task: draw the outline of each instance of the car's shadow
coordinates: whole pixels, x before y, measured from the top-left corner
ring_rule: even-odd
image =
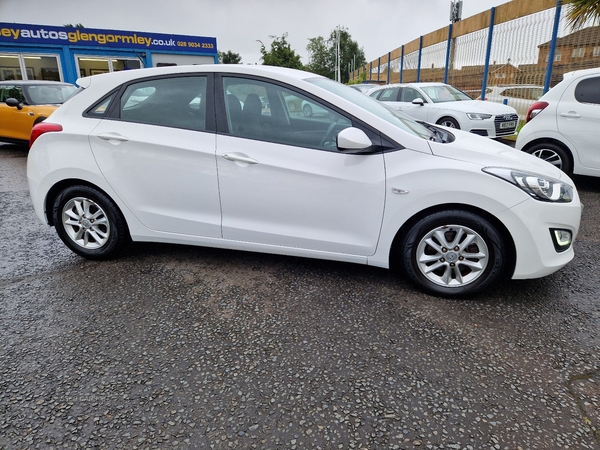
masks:
[[[27,156],[29,149],[27,145],[21,144],[0,143],[0,153],[4,156],[8,155],[11,156]]]
[[[587,176],[579,175],[574,175],[572,178],[578,190],[582,190],[590,192],[600,192],[600,183],[598,177]]]

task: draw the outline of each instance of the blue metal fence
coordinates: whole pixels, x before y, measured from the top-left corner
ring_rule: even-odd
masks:
[[[513,0],[482,13],[422,36],[391,51],[350,74],[351,83],[366,80],[387,84],[400,82],[437,81],[451,84],[476,97],[486,98],[492,87],[511,87],[528,86],[536,88],[535,92],[545,92],[560,81],[564,73],[574,70],[600,66],[600,27],[590,23],[577,30],[571,29],[567,24],[565,8],[560,0]],[[512,90],[525,97],[531,96],[533,91]]]

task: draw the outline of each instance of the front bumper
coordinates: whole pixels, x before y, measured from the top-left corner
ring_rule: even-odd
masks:
[[[516,130],[519,122],[519,117],[515,114],[509,114],[505,115],[497,115],[488,120],[480,120],[482,121],[468,119],[468,125],[466,131],[482,136],[492,138],[511,136],[516,134]]]
[[[574,241],[577,235],[581,218],[582,206],[577,196],[572,202],[559,204],[539,201],[531,199],[499,214],[498,218],[507,226],[512,235],[516,250],[516,263],[512,279],[525,279],[542,277],[555,272],[572,260],[574,256],[573,244],[567,249],[561,252],[557,251],[551,230],[556,229],[571,231]]]

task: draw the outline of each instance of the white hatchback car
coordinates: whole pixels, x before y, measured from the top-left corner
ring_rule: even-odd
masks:
[[[525,119],[529,107],[543,95],[545,87],[537,85],[495,85],[486,87],[486,94],[484,100],[499,103],[506,104],[514,108],[521,119]],[[481,96],[476,99],[481,99]]]
[[[571,180],[552,165],[499,143],[459,131],[452,134],[440,127],[419,123],[342,84],[311,73],[267,66],[197,65],[122,71],[77,80],[81,90],[46,120],[34,128],[27,172],[32,203],[40,220],[55,227],[60,238],[75,253],[95,260],[115,256],[130,240],[178,243],[328,259],[388,268],[396,261],[412,281],[431,293],[448,296],[462,296],[481,292],[504,275],[517,279],[541,277],[560,269],[574,257],[572,244],[579,227],[581,203]],[[317,105],[329,114],[309,118],[290,112],[290,105],[304,101]],[[259,97],[268,99],[271,114],[265,114]]]
[[[564,79],[531,106],[527,115],[527,124],[520,130],[516,143],[516,148],[537,156],[555,165],[569,175],[574,174],[593,176],[600,176],[600,68],[570,72],[564,75]]]
[[[418,120],[467,131],[484,137],[495,138],[514,135],[518,124],[519,118],[515,109],[506,105],[475,100],[463,92],[449,85],[442,83],[421,83],[394,84],[386,85],[369,91],[368,95],[381,101],[396,109],[401,111]]]

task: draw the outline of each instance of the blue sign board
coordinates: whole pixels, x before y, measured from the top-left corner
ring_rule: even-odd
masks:
[[[217,53],[216,38],[196,36],[192,36],[111,30],[80,28],[60,27],[7,23],[0,22],[0,44],[4,43],[23,44],[67,45],[71,46],[76,45],[84,46],[129,48],[151,50],[186,51],[208,53]]]

